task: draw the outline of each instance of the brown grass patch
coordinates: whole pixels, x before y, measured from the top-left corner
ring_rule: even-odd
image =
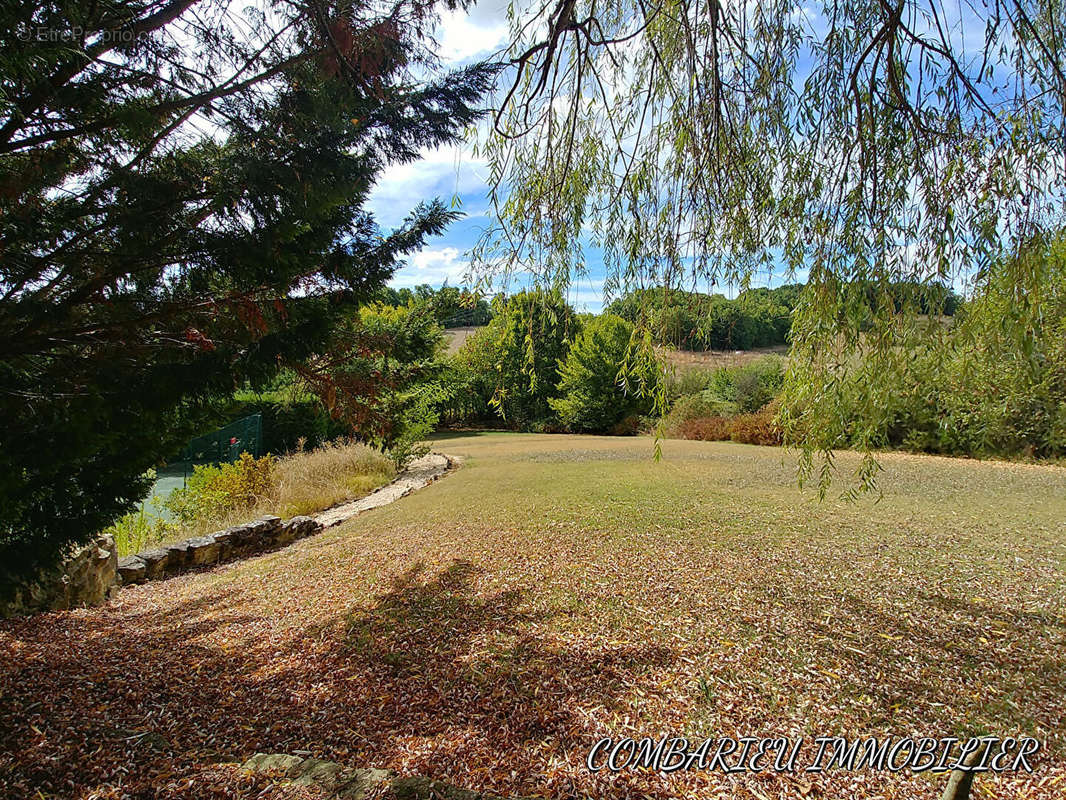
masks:
[[[667,439],[656,463],[650,438],[491,434],[441,437],[435,448],[463,458],[463,468],[418,493],[277,552],[197,574],[125,589],[105,607],[0,622],[0,795],[51,799],[218,797],[205,790],[205,771],[218,762],[240,762],[256,752],[308,751],[316,758],[415,773],[506,796],[722,800],[726,798],[934,800],[946,776],[874,771],[746,775],[718,771],[589,773],[583,759],[600,736],[786,736],[805,739],[800,764],[811,763],[817,736],[1032,735],[1044,742],[1031,774],[977,775],[974,800],[1061,800],[1066,769],[1066,470],[887,454],[881,502],[820,502],[796,488],[795,461],[781,449]],[[859,466],[859,456],[841,452],[836,461],[846,475]]]
[[[679,370],[698,369],[712,370],[724,367],[732,367],[744,365],[770,354],[777,355],[787,358],[790,350],[789,345],[776,346],[745,351],[689,351],[666,347],[658,347],[657,351],[667,364]]]

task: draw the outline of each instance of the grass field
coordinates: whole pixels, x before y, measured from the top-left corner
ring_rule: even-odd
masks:
[[[467,326],[461,327],[446,329],[444,333],[444,338],[447,355],[453,355],[459,351],[470,337],[471,337],[484,326]]]
[[[429,775],[471,788],[546,797],[935,798],[945,776],[865,771],[781,774],[587,772],[583,758],[599,736],[866,736],[1031,735],[1045,741],[1032,775],[977,776],[975,798],[1062,798],[1066,788],[1066,471],[1060,468],[884,454],[883,500],[820,503],[795,487],[794,459],[782,450],[721,443],[667,441],[662,462],[652,461],[650,439],[484,434],[440,438],[435,448],[464,460],[460,469],[422,491],[285,549],[205,573],[127,589],[104,608],[51,614],[0,624],[0,780],[15,796],[110,797],[216,797],[247,779],[232,768],[210,766],[265,752],[309,751],[318,757]],[[845,471],[858,460],[842,453]]]
[[[742,366],[767,355],[775,355],[787,357],[790,349],[788,345],[775,346],[742,351],[738,350],[716,351],[695,351],[681,350],[670,347],[657,348],[660,355],[668,365],[680,371],[695,369],[711,370],[726,367]]]

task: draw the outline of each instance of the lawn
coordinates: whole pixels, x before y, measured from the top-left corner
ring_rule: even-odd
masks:
[[[1032,775],[978,775],[974,797],[1062,798],[1066,783],[1066,469],[885,454],[882,501],[822,502],[796,487],[794,457],[777,448],[669,440],[656,464],[650,439],[483,434],[441,437],[435,448],[463,460],[461,469],[416,494],[280,551],[203,573],[126,589],[105,607],[0,623],[0,785],[18,797],[203,797],[252,788],[237,769],[211,765],[264,752],[307,751],[325,759],[423,774],[468,787],[544,797],[935,798],[945,776],[871,771],[781,774],[587,772],[584,755],[600,736],[868,736],[1029,735],[1045,740]]]

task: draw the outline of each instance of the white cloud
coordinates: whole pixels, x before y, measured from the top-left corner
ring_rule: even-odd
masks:
[[[470,265],[463,257],[463,252],[453,246],[441,248],[426,248],[412,256],[408,263],[397,271],[389,282],[394,288],[412,287],[426,283],[438,289],[445,281],[452,286],[461,286]]]
[[[509,31],[505,13],[492,14],[488,12],[480,14],[468,13],[462,10],[444,12],[437,34],[439,45],[439,54],[445,62],[457,64],[488,56],[503,48],[507,44]],[[483,4],[491,8],[494,4]]]
[[[482,0],[466,10],[460,9],[443,12],[435,37],[439,43],[439,54],[446,63],[459,64],[490,56],[505,47],[509,41],[509,26],[507,18],[508,0]]]
[[[393,228],[399,225],[406,214],[420,201],[440,197],[447,202],[455,194],[462,196],[483,194],[487,190],[486,165],[483,160],[471,158],[467,149],[461,146],[452,146],[433,150],[426,150],[419,160],[405,164],[394,164],[385,169],[366,205],[383,228]]]

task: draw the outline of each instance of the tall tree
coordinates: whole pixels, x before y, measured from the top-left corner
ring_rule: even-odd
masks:
[[[265,381],[283,362],[304,359],[325,341],[335,319],[381,288],[399,257],[443,229],[452,216],[438,200],[417,206],[398,230],[383,234],[362,206],[384,166],[417,158],[420,150],[452,140],[477,117],[476,102],[492,82],[494,68],[483,65],[445,74],[433,57],[428,32],[437,4],[415,0],[387,3],[316,0],[237,6],[223,0],[109,0],[4,4],[0,20],[0,369],[0,583],[54,559],[70,543],[84,540],[138,500],[146,488],[142,473],[174,449],[213,398],[246,381]]]
[[[506,269],[535,263],[542,282],[565,283],[581,268],[586,234],[604,250],[609,294],[652,285],[699,288],[713,284],[747,284],[762,269],[810,275],[793,327],[794,363],[811,364],[804,380],[814,382],[813,399],[790,420],[789,435],[817,449],[832,446],[806,411],[841,407],[839,372],[858,355],[886,363],[907,356],[902,343],[919,320],[918,308],[897,309],[892,286],[908,281],[978,284],[1020,244],[1058,226],[1063,215],[1066,154],[1066,14],[1061,0],[980,0],[962,5],[938,0],[786,0],[723,2],[719,0],[553,0],[514,8],[510,77],[500,89],[494,125],[483,147],[493,166],[498,224],[481,241],[481,262]],[[1036,292],[1035,275],[1019,266],[1009,279],[1019,294]],[[1031,305],[1004,321],[1019,332],[1040,322]],[[870,336],[870,286],[877,288]],[[926,339],[945,335],[931,325]],[[869,461],[863,479],[875,474]]]

